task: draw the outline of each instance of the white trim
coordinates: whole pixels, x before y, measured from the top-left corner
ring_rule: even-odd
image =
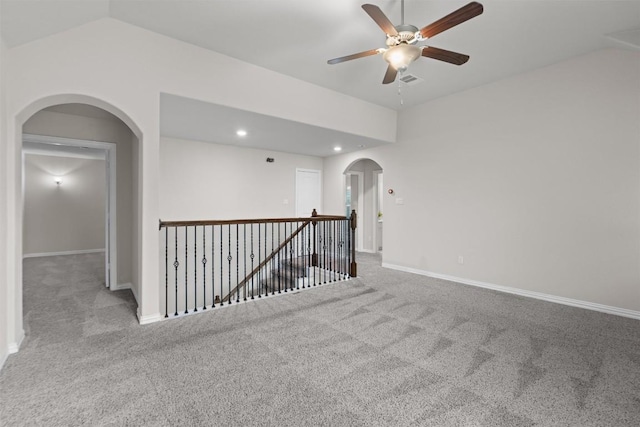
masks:
[[[378,253],[377,251],[369,249],[359,249],[361,250],[357,250],[357,252],[367,253],[371,254],[375,254]]]
[[[580,300],[536,292],[478,281],[416,269],[383,262],[382,267],[396,270],[454,282],[466,285],[474,286],[536,299],[566,305],[630,318],[640,320],[640,311],[637,311]]]
[[[379,180],[379,176],[383,174],[383,170],[380,169],[372,171],[372,181],[373,185],[372,192],[373,192],[372,203],[373,203],[372,210],[373,217],[372,218],[372,244],[373,252],[376,253],[382,252],[377,249],[381,246],[378,243],[378,227],[379,217],[378,219],[379,196],[381,192]]]
[[[114,285],[111,286],[110,290],[113,291],[123,290],[132,289],[132,285],[129,281],[129,283],[118,283]]]
[[[28,134],[22,134],[22,141],[32,143],[62,145],[77,147],[87,147],[95,149],[104,150],[107,176],[107,202],[105,210],[105,217],[106,245],[109,251],[109,256],[105,256],[105,285],[109,287],[117,281],[117,207],[116,203],[117,197],[116,193],[117,189],[116,180],[116,144],[111,142],[105,142],[40,135]],[[23,150],[23,164],[24,162],[24,148]],[[24,175],[22,181],[24,186]]]
[[[42,257],[57,256],[76,255],[94,253],[105,252],[104,248],[100,249],[77,250],[69,251],[50,252],[42,253],[36,253],[24,254],[22,258],[29,258]]]
[[[8,353],[11,354],[17,353],[25,337],[25,334],[24,330],[20,330],[19,334],[17,338],[16,342],[9,343],[8,348]]]
[[[152,314],[153,315],[142,316],[140,312],[140,311],[139,307],[136,313],[136,314],[138,318],[139,322],[140,325],[144,325],[154,323],[163,320],[163,318],[160,313]]]

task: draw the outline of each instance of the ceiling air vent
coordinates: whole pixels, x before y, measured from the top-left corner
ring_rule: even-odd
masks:
[[[404,74],[399,80],[408,85],[415,85],[420,83],[424,81],[424,80],[414,75],[410,74]]]

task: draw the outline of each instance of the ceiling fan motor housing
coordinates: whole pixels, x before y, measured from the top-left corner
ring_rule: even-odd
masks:
[[[397,35],[391,35],[387,37],[386,44],[388,46],[393,46],[398,45],[402,43],[412,44],[419,40],[418,39],[415,34],[419,34],[419,29],[412,25],[406,25],[404,24],[395,26],[395,28],[398,33]]]

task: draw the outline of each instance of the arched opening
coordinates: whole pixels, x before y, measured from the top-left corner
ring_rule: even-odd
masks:
[[[376,162],[367,158],[362,158],[352,162],[344,171],[345,181],[345,211],[349,212],[354,208],[358,214],[358,220],[356,236],[356,249],[361,252],[376,253],[381,252],[383,248],[382,234],[383,228],[383,168]]]
[[[101,100],[83,95],[58,95],[44,98],[34,102],[17,114],[15,124],[15,145],[16,161],[21,154],[24,159],[23,138],[37,138],[39,143],[50,139],[54,143],[69,141],[83,141],[91,143],[99,141],[117,146],[114,158],[116,166],[114,180],[117,199],[113,212],[118,219],[116,223],[117,260],[113,259],[119,265],[117,277],[112,278],[113,290],[131,287],[136,295],[139,274],[138,267],[139,228],[141,221],[138,208],[138,184],[139,170],[138,163],[142,133],[129,117],[119,109]],[[24,276],[22,256],[33,248],[33,241],[27,241],[26,236],[33,237],[27,229],[30,219],[24,216],[33,205],[27,206],[25,179],[29,170],[19,161],[15,162],[16,189],[11,196],[17,208],[15,217],[11,218],[17,232],[13,235],[15,264],[14,280],[10,282],[8,288],[11,299],[8,303],[9,313],[9,331],[15,330],[15,345],[10,349],[13,353],[22,340],[20,333],[28,314],[23,311],[23,301],[26,297],[23,292],[23,280]],[[92,301],[96,307],[106,307],[110,303],[104,298],[99,301]],[[135,313],[136,302],[132,302],[127,314]],[[91,162],[73,160],[76,165],[83,163],[81,170]],[[48,184],[65,186],[64,176],[62,184],[53,183],[53,176]],[[102,270],[101,278],[103,283],[106,270]],[[105,241],[108,232],[103,229]],[[84,197],[80,195],[75,200],[80,200]],[[100,262],[105,265],[104,257]]]

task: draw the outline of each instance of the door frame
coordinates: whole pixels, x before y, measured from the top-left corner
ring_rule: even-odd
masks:
[[[373,245],[372,245],[374,253],[380,253],[380,245],[378,245],[378,224],[383,223],[384,219],[380,220],[378,216],[379,201],[382,200],[383,190],[380,184],[380,175],[383,175],[384,170],[381,169],[372,171],[373,185],[372,209],[373,217],[373,224],[372,231]],[[383,181],[382,185],[384,185],[384,176],[382,180]],[[383,248],[384,251],[384,245]]]
[[[345,196],[346,194],[347,180],[350,175],[354,175],[358,176],[358,205],[356,209],[357,219],[357,229],[360,231],[356,233],[357,238],[356,241],[356,251],[362,251],[364,246],[364,176],[364,172],[360,171],[349,171],[345,173]],[[346,196],[345,201],[346,203]]]
[[[27,142],[61,146],[84,147],[101,150],[105,153],[106,173],[106,185],[105,222],[105,286],[112,290],[118,290],[117,259],[117,208],[116,185],[116,144],[108,142],[95,141],[28,134],[23,134],[23,143]],[[23,150],[23,166],[24,164],[24,148]]]

